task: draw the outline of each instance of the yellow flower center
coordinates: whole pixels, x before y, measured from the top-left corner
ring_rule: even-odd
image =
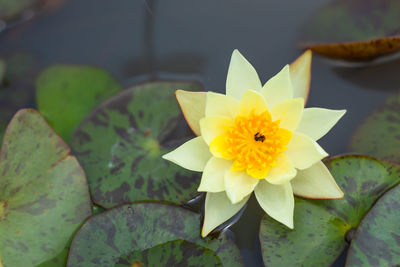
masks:
[[[219,154],[223,158],[234,161],[232,168],[233,171],[245,171],[254,178],[264,179],[268,173],[271,167],[277,166],[276,159],[283,151],[287,149],[287,145],[292,137],[292,133],[288,130],[279,127],[280,120],[272,121],[271,114],[267,111],[257,115],[253,110],[247,117],[238,115],[235,119],[234,125],[227,128],[225,133],[215,138],[210,144],[210,148],[211,152]]]

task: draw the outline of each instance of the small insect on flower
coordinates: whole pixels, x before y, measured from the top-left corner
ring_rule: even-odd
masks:
[[[236,49],[232,55],[226,83],[226,95],[210,92],[188,92],[179,90],[175,93],[189,126],[197,136],[162,157],[189,170],[203,172],[198,191],[207,192],[205,204],[205,214],[202,232],[203,237],[207,235],[215,228],[236,214],[245,204],[253,191],[260,205],[269,216],[293,229],[294,195],[310,198],[343,198],[343,193],[322,161],[328,155],[316,141],[326,134],[338,121],[345,114],[345,110],[332,110],[320,108],[304,108],[310,85],[311,51],[307,51],[293,63],[284,67],[281,71],[262,86],[257,73],[253,67]]]

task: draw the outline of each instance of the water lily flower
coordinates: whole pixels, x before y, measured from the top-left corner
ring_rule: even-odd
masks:
[[[320,108],[304,108],[309,89],[310,81],[311,51],[307,51],[291,65],[287,65],[276,75],[262,85],[255,69],[236,49],[232,55],[226,82],[226,95],[212,92],[189,92],[178,90],[176,95],[187,122],[197,136],[162,157],[189,170],[203,172],[198,191],[207,192],[205,204],[205,215],[202,232],[203,237],[207,235],[214,229],[237,213],[245,204],[253,191],[260,205],[267,214],[288,227],[293,229],[294,195],[309,198],[334,199],[344,196],[326,166],[320,161],[328,155],[316,141],[326,134],[346,112],[345,110],[332,110]]]

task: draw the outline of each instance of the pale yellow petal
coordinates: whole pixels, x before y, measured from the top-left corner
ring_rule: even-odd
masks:
[[[254,189],[260,180],[252,177],[246,173],[242,172],[234,171],[231,170],[225,173],[225,188],[228,198],[231,200],[232,204],[238,203],[244,198],[253,192]]]
[[[295,98],[297,99],[292,99],[278,104],[274,106],[271,110],[271,114],[273,121],[278,120],[280,121],[279,127],[292,131],[296,130],[300,122],[304,108],[304,100],[301,98]]]
[[[222,94],[212,92],[208,92],[207,94],[206,111],[205,113],[207,117],[210,116],[220,116],[229,117],[233,119],[235,118],[238,112],[239,106],[239,101],[231,96],[227,96]]]
[[[205,116],[206,98],[206,92],[193,92],[181,90],[176,90],[175,95],[181,108],[183,114],[189,126],[196,135],[200,135],[200,127],[199,123],[200,119]]]
[[[225,192],[221,192],[217,193],[207,193],[205,203],[205,208],[204,221],[202,229],[202,237],[207,236],[210,232],[223,223],[232,217],[243,208],[247,201],[250,196],[245,197],[244,199],[236,204],[232,204],[228,198]]]
[[[307,135],[311,138],[316,141],[325,135],[342,117],[346,112],[346,110],[334,110],[319,108],[307,108],[303,111],[303,115],[299,125],[296,131],[303,133]]]
[[[226,117],[219,116],[215,116],[213,117],[206,117],[200,120],[200,124],[201,134],[207,144],[209,145],[214,138],[226,132],[226,129],[234,125],[234,120],[230,118]]]
[[[302,197],[316,199],[334,199],[343,198],[344,194],[339,187],[326,166],[320,161],[305,170],[299,171],[298,172],[297,176],[291,181],[293,189],[294,194]]]
[[[232,165],[232,161],[227,160],[214,157],[212,157],[207,163],[204,169],[198,191],[203,192],[214,192],[214,193],[218,192],[225,191],[225,187],[224,182],[225,173],[229,170]]]
[[[253,90],[247,90],[243,95],[240,101],[239,108],[239,112],[238,114],[245,117],[249,115],[252,111],[256,114],[260,114],[268,110],[268,107],[264,98],[260,93]]]
[[[310,87],[311,79],[311,68],[312,54],[311,50],[307,50],[298,58],[290,65],[290,72],[293,89],[293,97],[296,98],[301,97],[307,102]]]
[[[204,169],[208,161],[212,156],[207,145],[201,136],[192,139],[188,141],[176,149],[162,156],[162,158],[170,161],[186,169],[194,171],[202,172]]]
[[[288,149],[284,152],[289,158],[295,167],[296,168],[302,170],[306,169],[310,167],[327,156],[329,155],[314,141],[309,137],[301,133],[295,132],[291,140],[288,145]]]
[[[278,185],[271,184],[264,180],[262,180],[255,189],[255,195],[260,205],[266,213],[274,219],[285,225],[290,228],[293,229],[294,198],[292,188],[290,182]]]
[[[289,65],[286,65],[281,71],[269,80],[263,87],[260,92],[264,97],[266,99],[267,103],[270,108],[274,107],[275,105],[293,98],[293,91],[291,78],[290,73]]]
[[[282,153],[276,159],[277,164],[276,166],[271,168],[268,173],[265,179],[270,183],[273,184],[281,184],[285,183],[289,181],[295,177],[297,172],[292,163],[286,154]]]
[[[257,73],[253,66],[241,54],[238,50],[234,50],[231,59],[228,71],[226,85],[226,95],[231,96],[237,99],[241,98],[243,93],[247,90],[257,90],[257,91],[261,89],[261,83]]]

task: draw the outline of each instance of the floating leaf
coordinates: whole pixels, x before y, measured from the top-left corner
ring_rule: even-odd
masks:
[[[353,135],[349,147],[349,151],[360,153],[395,162],[400,164],[400,93],[387,98],[384,103],[370,114],[357,129]]]
[[[84,172],[75,158],[69,155],[69,148],[53,131],[37,111],[26,109],[18,112],[9,124],[0,153],[0,212],[0,261],[6,267],[38,265],[60,254],[69,241],[71,236],[80,225],[91,213],[91,204]]]
[[[215,252],[225,267],[242,266],[242,260],[238,249],[223,231],[218,239],[201,238],[200,233],[200,225],[201,219],[199,214],[193,212],[174,205],[165,204],[154,202],[122,205],[106,211],[89,219],[82,227],[76,235],[72,243],[68,261],[67,267],[72,267],[83,266],[87,267],[96,266],[113,266],[122,259],[127,259],[126,255],[137,255],[138,251],[143,252],[142,256],[145,257],[147,252],[156,249],[154,246],[174,240],[181,239],[205,248]],[[177,252],[184,253],[184,248],[176,248],[175,256],[180,256]],[[175,261],[165,266],[177,266]]]
[[[344,156],[331,159],[326,163],[344,194],[344,198],[337,200],[312,200],[296,199],[294,219],[294,230],[289,229],[267,216],[262,219],[260,231],[260,238],[264,263],[268,266],[330,266],[346,247],[346,238],[351,240],[351,234],[358,226],[361,220],[377,199],[389,189],[400,182],[400,166],[380,162],[372,158],[360,156]]]
[[[181,240],[175,240],[155,246],[151,248],[142,251],[140,250],[135,251],[127,257],[120,257],[115,267],[135,267],[146,266],[150,267],[167,266],[171,266],[172,263],[175,266],[196,267],[201,266],[205,267],[222,266],[221,262],[217,255],[211,250],[187,241]]]
[[[346,266],[400,266],[400,230],[399,226],[400,216],[400,186],[396,186],[379,199],[378,201],[371,210],[365,217],[361,223],[351,244],[348,254]]]
[[[0,1],[0,19],[8,19],[13,18],[17,16],[25,10],[34,7],[39,1],[37,0],[4,0]]]
[[[305,25],[303,35],[301,39],[301,45],[327,57],[357,61],[370,60],[380,56],[392,53],[400,49],[400,2],[396,0],[336,0],[318,10]]]
[[[98,205],[108,208],[124,203],[143,200],[165,200],[177,203],[182,203],[196,196],[199,183],[199,174],[184,169],[161,158],[165,154],[171,150],[167,145],[173,143],[172,148],[185,139],[169,140],[170,135],[176,137],[177,133],[173,132],[179,121],[183,120],[174,94],[175,90],[179,88],[192,91],[201,90],[201,86],[195,83],[183,82],[155,82],[140,85],[124,91],[101,105],[85,119],[74,134],[71,140],[71,145],[86,172],[93,201]]]
[[[68,141],[73,131],[78,125],[90,112],[94,108],[105,100],[114,95],[123,88],[104,70],[99,68],[84,66],[62,65],[56,65],[45,70],[38,78],[36,83],[37,89],[36,97],[39,110],[45,117],[53,127],[58,134]]]
[[[24,53],[15,53],[5,57],[2,61],[0,73],[1,78],[0,81],[0,140],[1,140],[7,125],[13,116],[19,109],[28,107],[34,92],[34,78],[36,74],[38,66],[37,60],[32,55]]]

